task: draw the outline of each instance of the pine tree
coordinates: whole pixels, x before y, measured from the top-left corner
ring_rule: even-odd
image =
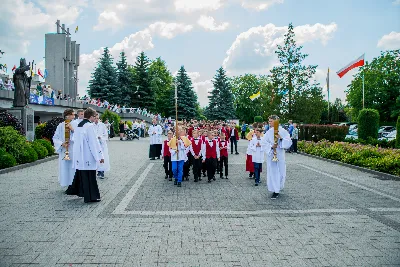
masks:
[[[117,83],[117,79],[116,70],[113,65],[113,60],[109,52],[108,47],[104,48],[103,56],[99,60],[98,65],[95,70],[92,74],[92,78],[89,82],[89,90],[88,92],[91,98],[101,99],[102,101],[106,100],[113,104],[118,104],[121,99],[121,91]]]
[[[284,36],[285,38],[283,46],[279,45],[277,51],[275,51],[282,66],[275,66],[271,71],[272,75],[271,76],[273,84],[278,90],[279,97],[282,104],[280,108],[286,118],[291,118],[294,116],[294,109],[295,97],[300,96],[303,91],[308,91],[311,87],[310,80],[316,71],[316,65],[312,65],[306,66],[301,64],[308,55],[301,52],[302,46],[297,46],[296,44],[294,30],[292,23],[290,23],[288,27],[288,31]]]
[[[175,83],[177,88],[178,100],[178,119],[180,120],[184,119],[188,120],[193,119],[198,117],[197,96],[194,91],[192,86],[192,82],[190,78],[187,74],[184,66],[181,66],[180,70],[179,70],[175,79]],[[171,92],[170,103],[171,103],[170,110],[170,115],[174,117],[173,114],[175,114],[175,94]]]
[[[209,104],[206,110],[206,117],[211,120],[224,120],[231,119],[235,118],[235,112],[233,102],[233,97],[231,85],[224,69],[222,67],[218,69],[213,81],[214,87],[209,97],[208,95],[209,100]]]
[[[129,105],[131,101],[130,94],[129,96],[130,89],[132,86],[132,72],[129,71],[125,53],[121,51],[120,56],[120,61],[116,63],[117,67],[117,75],[118,85],[121,91],[121,95],[120,99],[119,104]]]
[[[152,89],[150,84],[149,69],[151,62],[145,54],[146,53],[142,52],[137,58],[135,64],[132,71],[133,75],[133,81],[130,94],[131,98],[131,105],[136,108],[138,107],[145,108],[149,111],[155,112],[154,90]]]
[[[155,109],[157,113],[161,113],[162,116],[168,116],[170,111],[170,102],[165,100],[170,98],[174,91],[173,81],[173,77],[167,67],[165,62],[160,57],[151,63],[149,70],[149,74],[151,82],[151,87],[155,94]]]

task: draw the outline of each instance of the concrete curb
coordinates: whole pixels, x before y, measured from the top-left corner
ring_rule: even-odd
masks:
[[[43,159],[38,160],[34,162],[23,164],[8,168],[0,170],[0,174],[3,174],[11,172],[33,166],[38,165],[42,163],[44,163],[55,159],[58,158],[58,155],[52,155],[54,156],[50,156]]]
[[[328,159],[321,157],[309,154],[303,152],[299,152],[300,155],[306,156],[317,159],[336,164],[340,165],[354,169],[368,173],[378,176],[374,178],[376,178],[380,180],[391,180],[400,181],[400,177],[394,175],[381,172],[353,165],[334,160]]]

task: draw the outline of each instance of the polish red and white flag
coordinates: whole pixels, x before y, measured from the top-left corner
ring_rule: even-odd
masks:
[[[358,67],[364,66],[364,58],[365,54],[364,54],[355,60],[351,62],[347,65],[338,71],[337,74],[341,79],[346,73],[355,68]]]

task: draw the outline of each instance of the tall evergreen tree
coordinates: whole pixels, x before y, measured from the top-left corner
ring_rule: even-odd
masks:
[[[198,117],[197,96],[192,87],[192,82],[190,78],[187,74],[184,66],[181,66],[180,70],[179,70],[175,79],[175,83],[177,88],[178,100],[178,119],[180,120],[184,119],[189,120]],[[170,115],[174,118],[175,110],[175,94],[171,92],[170,103],[171,103],[170,108]]]
[[[213,81],[214,87],[209,97],[208,95],[209,100],[209,104],[206,110],[206,118],[213,120],[222,120],[231,119],[235,118],[235,112],[233,103],[233,99],[232,88],[229,80],[224,69],[221,66],[217,71]]]
[[[165,62],[160,57],[151,63],[149,70],[149,74],[151,82],[151,87],[155,94],[155,111],[163,116],[168,116],[170,111],[170,102],[165,100],[170,98],[174,91],[173,81],[173,77],[167,67]]]
[[[271,71],[272,75],[271,76],[273,84],[278,90],[278,95],[282,104],[280,109],[285,117],[290,118],[294,117],[294,109],[295,97],[301,96],[303,91],[306,92],[304,96],[308,93],[305,91],[309,91],[313,85],[310,84],[310,80],[316,72],[316,65],[312,65],[306,66],[302,64],[304,60],[308,55],[301,52],[302,46],[297,46],[295,39],[294,28],[291,22],[288,27],[288,31],[284,36],[284,45],[278,45],[278,49],[275,51],[282,66],[275,66]]]
[[[132,72],[129,71],[126,57],[125,52],[121,52],[120,54],[120,58],[119,62],[116,63],[117,67],[117,75],[118,85],[121,91],[120,101],[118,103],[120,104],[129,105],[131,101],[131,99],[129,93],[132,86]]]
[[[102,101],[106,100],[113,104],[118,104],[121,99],[121,91],[118,85],[117,80],[116,70],[113,64],[113,60],[109,52],[109,49],[106,47],[101,58],[99,60],[98,65],[95,70],[92,74],[92,78],[89,82],[89,88],[88,92],[91,98],[98,98],[102,100]]]
[[[150,111],[155,112],[154,90],[152,90],[150,83],[149,71],[149,67],[151,62],[145,54],[146,53],[142,52],[137,58],[135,64],[133,68],[133,81],[131,89],[131,103],[132,107],[137,107],[146,108]]]

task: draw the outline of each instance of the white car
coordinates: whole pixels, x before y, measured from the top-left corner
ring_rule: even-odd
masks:
[[[379,138],[379,140],[385,140],[390,141],[396,139],[397,131],[398,130],[395,130],[391,132],[390,133],[383,137]]]
[[[379,138],[387,136],[391,132],[396,130],[396,127],[392,126],[381,126],[378,131],[378,136]]]
[[[348,134],[347,134],[345,138],[348,139],[353,139],[357,140],[358,138],[358,137],[357,133],[350,133]]]

